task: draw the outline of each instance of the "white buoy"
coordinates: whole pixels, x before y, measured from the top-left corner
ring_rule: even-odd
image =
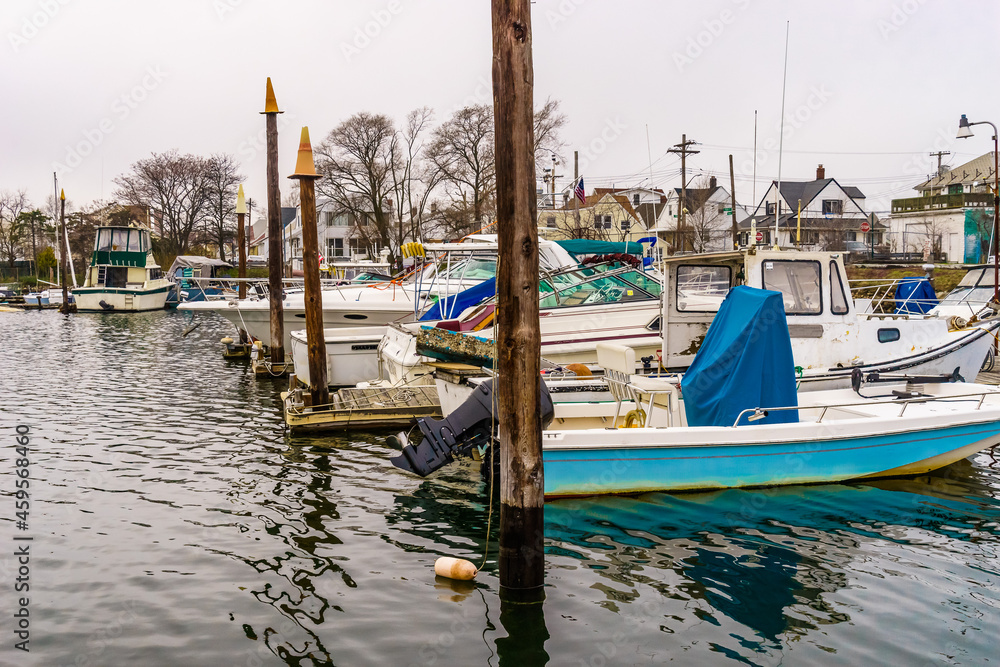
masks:
[[[476,576],[477,572],[475,565],[467,560],[449,557],[440,557],[435,562],[434,570],[436,575],[457,580],[471,580]]]

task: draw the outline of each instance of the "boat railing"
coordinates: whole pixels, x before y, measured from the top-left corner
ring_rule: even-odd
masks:
[[[769,413],[774,412],[801,410],[813,411],[819,410],[820,414],[814,423],[821,423],[831,409],[855,408],[876,405],[884,405],[901,406],[897,417],[902,417],[909,405],[917,403],[961,401],[970,401],[978,398],[975,410],[980,410],[987,396],[996,395],[999,391],[992,389],[985,389],[978,392],[943,396],[937,395],[927,395],[909,398],[892,397],[887,400],[872,400],[866,403],[849,402],[830,404],[771,407],[767,408],[758,407],[745,409],[739,413],[732,427],[746,427],[751,423],[767,417]],[[854,412],[855,417],[874,418],[878,416],[874,414],[865,414]],[[739,424],[745,418],[748,423]]]
[[[922,312],[907,312],[907,306],[912,307],[914,311],[926,311],[938,304],[937,300],[929,300],[910,297],[897,299],[896,294],[899,284],[904,280],[912,280],[912,277],[893,279],[857,279],[849,282],[852,297],[859,315],[867,317],[905,317],[909,315],[918,315]]]

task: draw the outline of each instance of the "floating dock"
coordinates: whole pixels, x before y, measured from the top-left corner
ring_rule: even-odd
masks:
[[[306,407],[303,400],[309,393],[297,390],[281,394],[286,425],[294,432],[311,432],[352,429],[375,429],[408,426],[420,417],[442,417],[436,386],[432,385],[406,386],[387,388],[349,388],[341,389],[331,396],[330,405]]]

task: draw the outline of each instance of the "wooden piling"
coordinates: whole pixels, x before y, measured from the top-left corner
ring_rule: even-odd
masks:
[[[492,0],[493,86],[495,117],[498,255],[497,298],[498,302],[497,383],[501,473],[501,500],[499,565],[501,596],[520,601],[539,601],[544,598],[543,471],[539,406],[540,390],[540,341],[538,303],[538,244],[536,223],[535,178],[533,123],[533,71],[531,45],[531,0]]]
[[[236,209],[238,230],[237,233],[237,243],[239,247],[238,276],[241,280],[246,278],[246,245],[245,238],[246,234],[245,225],[245,219],[247,208],[242,184],[238,188]],[[241,281],[238,287],[238,298],[242,300],[246,298],[246,283]]]
[[[319,257],[315,181],[320,178],[315,169],[308,128],[303,126],[301,136],[295,173],[288,178],[299,180],[300,202],[302,225],[303,263],[305,298],[305,313],[311,400],[313,406],[330,406],[330,397],[328,385],[326,351],[323,323],[322,292],[319,270]]]
[[[283,260],[281,206],[278,173],[277,114],[282,113],[277,106],[270,78],[267,78],[265,111],[261,112],[266,116],[266,167],[268,222],[268,253],[271,333],[270,356],[272,365],[284,368],[285,356],[283,345]]]

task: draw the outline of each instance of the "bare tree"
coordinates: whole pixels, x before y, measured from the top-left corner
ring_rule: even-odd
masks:
[[[219,260],[226,261],[225,244],[235,236],[235,208],[238,185],[244,180],[245,176],[239,172],[240,166],[232,155],[224,154],[214,154],[207,160],[207,183],[210,205],[206,207],[206,216],[211,238],[219,245]]]
[[[0,253],[7,262],[10,268],[14,269],[18,255],[22,253],[24,244],[29,238],[29,226],[22,216],[31,206],[24,189],[17,191],[6,191],[0,192]]]
[[[542,170],[541,162],[547,155],[547,150],[558,155],[564,144],[558,134],[568,121],[568,117],[560,111],[560,101],[547,98],[542,107],[535,110],[533,123],[534,127],[534,151],[536,162],[536,170]]]
[[[115,196],[128,204],[150,208],[158,219],[164,254],[182,254],[188,250],[197,223],[203,219],[210,201],[209,160],[189,154],[182,155],[175,149],[164,153],[153,153],[150,158],[137,161],[131,165],[129,172],[114,179],[116,186]]]
[[[487,216],[492,217],[495,203],[495,151],[493,107],[485,105],[471,105],[458,110],[453,116],[435,130],[433,140],[428,152],[428,158],[438,169],[450,200],[449,211],[446,216],[454,227],[456,222],[463,227],[467,226],[461,219],[467,216],[472,226],[482,226]]]

